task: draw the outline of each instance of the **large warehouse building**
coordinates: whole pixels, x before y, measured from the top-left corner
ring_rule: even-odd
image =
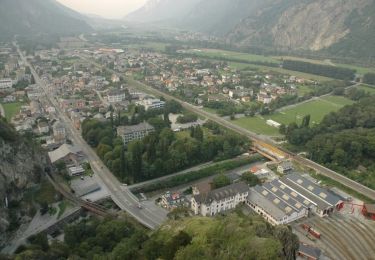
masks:
[[[264,217],[268,222],[274,225],[286,224],[304,217],[308,216],[309,212],[313,212],[322,217],[326,216],[333,212],[336,209],[340,209],[343,203],[340,198],[327,190],[320,187],[311,181],[303,177],[299,174],[294,173],[285,176],[280,179],[265,184],[261,186],[259,185],[251,189],[246,203],[257,213]]]

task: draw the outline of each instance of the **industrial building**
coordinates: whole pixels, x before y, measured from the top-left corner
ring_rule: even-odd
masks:
[[[305,204],[301,203],[297,200],[281,190],[275,186],[274,186],[269,183],[267,186],[261,186],[259,185],[251,189],[248,197],[246,202],[255,212],[259,214],[264,218],[270,223],[274,225],[286,224],[304,217],[308,216],[309,208]]]
[[[344,205],[340,198],[327,190],[320,187],[318,185],[296,173],[292,173],[283,177],[279,180],[274,180],[261,186],[259,185],[250,189],[250,192],[246,202],[248,206],[263,217],[270,223],[274,225],[286,224],[304,217],[308,216],[310,212],[313,212],[319,216],[323,217],[328,215],[336,209],[338,210]]]
[[[292,173],[285,176],[280,179],[280,182],[287,186],[292,190],[299,194],[303,197],[310,201],[314,206],[313,208],[315,213],[321,217],[327,216],[331,213],[336,209],[338,210],[343,207],[343,202],[340,197],[321,187],[309,180],[296,173]]]

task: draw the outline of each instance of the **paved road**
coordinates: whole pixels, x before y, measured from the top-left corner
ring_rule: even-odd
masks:
[[[156,228],[167,219],[167,211],[155,205],[153,207],[141,208],[137,207],[140,203],[138,199],[133,195],[127,187],[124,187],[102,162],[90,146],[84,141],[79,132],[73,126],[70,120],[60,108],[54,97],[50,95],[44,82],[40,78],[32,66],[28,62],[20,50],[18,48],[18,51],[24,63],[29,66],[37,84],[43,88],[46,95],[50,102],[56,109],[57,115],[64,124],[71,136],[75,145],[81,148],[86,155],[91,164],[93,170],[101,180],[103,184],[105,184],[108,191],[110,192],[112,200],[123,210],[124,210],[142,224],[152,229]]]

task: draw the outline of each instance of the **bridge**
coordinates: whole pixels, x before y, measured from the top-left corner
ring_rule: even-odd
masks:
[[[272,161],[276,161],[276,162],[288,159],[290,158],[289,154],[274,146],[259,140],[253,140],[252,146],[252,150],[256,151],[257,152],[263,156],[271,160]]]

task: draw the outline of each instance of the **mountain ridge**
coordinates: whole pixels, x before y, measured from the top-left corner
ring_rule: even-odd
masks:
[[[62,5],[54,0],[1,0],[0,5],[0,40],[9,40],[15,35],[24,35],[51,34],[66,35],[84,32],[92,30],[91,26],[84,21],[84,16]]]

